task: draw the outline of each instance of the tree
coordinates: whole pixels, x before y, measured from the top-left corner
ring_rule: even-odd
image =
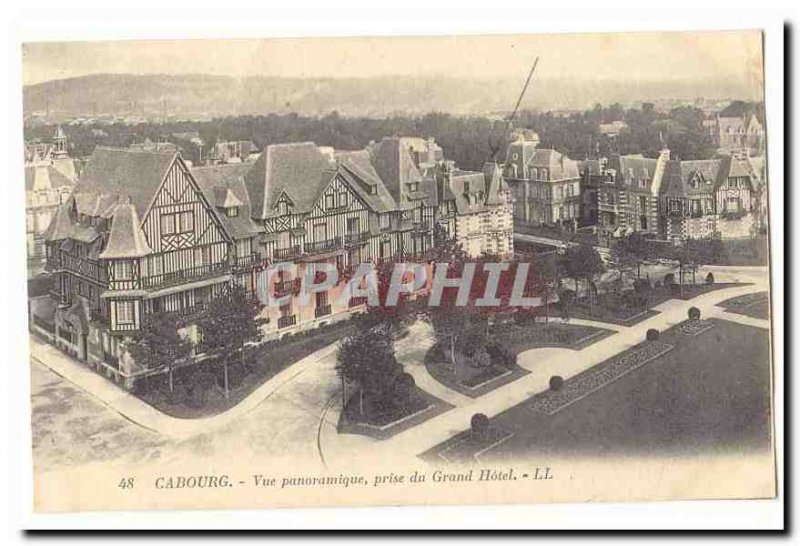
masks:
[[[260,316],[263,307],[253,298],[248,297],[243,288],[233,285],[227,295],[211,300],[208,308],[198,323],[202,337],[202,344],[207,351],[216,353],[223,365],[225,396],[229,397],[228,370],[228,365],[238,355],[242,371],[247,370],[244,356],[246,343],[259,340],[261,336],[261,326],[265,321]]]
[[[148,370],[167,369],[169,377],[169,391],[174,392],[173,373],[174,368],[190,356],[192,349],[192,342],[180,333],[183,323],[171,315],[164,313],[152,313],[145,315],[140,328],[125,344],[126,349],[137,364]]]
[[[345,383],[350,382],[357,384],[359,389],[359,413],[364,416],[364,398],[372,399],[381,397],[394,398],[393,388],[404,389],[409,386],[397,378],[402,375],[402,367],[395,359],[392,335],[387,325],[377,325],[369,329],[358,331],[342,341],[337,354],[336,370]]]
[[[565,275],[574,279],[576,292],[576,298],[579,287],[579,280],[584,280],[587,286],[587,293],[589,290],[590,284],[600,275],[605,271],[605,267],[599,254],[593,246],[581,243],[577,245],[568,247],[565,253],[562,257],[562,265]],[[589,298],[590,305],[594,305],[590,293]]]

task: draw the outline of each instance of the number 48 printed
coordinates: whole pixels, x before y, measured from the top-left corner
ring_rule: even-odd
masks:
[[[119,488],[124,490],[128,489],[132,489],[134,486],[134,478],[132,477],[123,477],[120,482],[118,486]]]

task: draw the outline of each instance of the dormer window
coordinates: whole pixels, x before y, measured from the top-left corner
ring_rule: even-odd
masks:
[[[369,188],[369,194],[372,195],[376,195],[377,193],[377,185],[370,185]]]
[[[280,215],[284,215],[288,213],[288,205],[285,201],[281,201],[283,202],[278,203],[278,214]]]
[[[226,209],[225,207],[225,212],[226,216],[230,218],[234,217],[238,217],[239,213],[238,207],[227,207]]]
[[[419,189],[419,182],[411,182],[413,183],[409,183],[409,190],[412,192],[417,192]]]

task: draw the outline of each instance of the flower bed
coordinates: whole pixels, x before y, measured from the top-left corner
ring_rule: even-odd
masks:
[[[637,369],[656,358],[673,349],[673,345],[656,341],[650,341],[639,345],[622,353],[567,380],[563,387],[558,391],[548,391],[538,394],[532,401],[531,408],[540,413],[551,415],[604,386]]]
[[[456,438],[448,445],[437,453],[438,457],[449,463],[470,463],[479,462],[480,455],[490,450],[513,436],[514,434],[498,428],[491,427],[485,435],[477,435],[471,431],[467,431],[463,433]]]
[[[705,332],[713,328],[713,323],[705,320],[695,319],[689,319],[678,325],[678,330],[682,333],[686,335],[696,336]]]

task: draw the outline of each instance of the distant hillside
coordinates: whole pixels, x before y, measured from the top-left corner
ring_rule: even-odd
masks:
[[[435,111],[457,114],[481,114],[512,109],[522,84],[522,79],[510,81],[478,79],[390,77],[363,79],[245,77],[241,78],[201,75],[169,75],[97,74],[82,77],[51,81],[23,87],[23,103],[25,116],[48,111],[54,116],[67,117],[104,115],[158,117],[166,113],[172,117],[194,118],[236,115],[295,112],[313,116],[337,111],[340,115],[381,117],[393,114],[419,114]],[[596,103],[629,102],[645,100],[698,97],[751,99],[743,88],[717,81],[626,82],[609,77],[605,79],[534,80],[522,106],[529,109],[583,109]]]

